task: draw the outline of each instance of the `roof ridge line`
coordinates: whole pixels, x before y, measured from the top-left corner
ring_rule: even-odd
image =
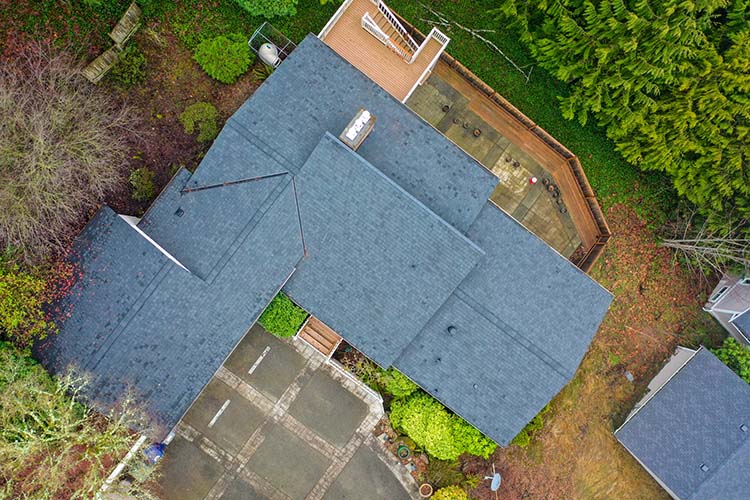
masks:
[[[558,374],[567,379],[571,379],[575,372],[568,373],[564,365],[555,359],[534,343],[529,340],[513,327],[493,314],[482,306],[469,295],[461,289],[459,284],[454,293],[455,296],[477,312],[484,318],[492,323],[496,326],[506,335],[529,352],[538,358]],[[515,335],[508,332],[516,333]],[[502,324],[504,328],[500,327]]]
[[[372,170],[387,183],[395,188],[399,193],[407,198],[422,210],[434,216],[436,220],[458,236],[462,240],[470,245],[473,249],[477,251],[480,257],[472,268],[464,277],[461,282],[474,270],[480,261],[487,254],[482,248],[462,231],[457,228],[394,180],[387,175],[374,164],[345,145],[340,139],[333,135],[330,131],[326,131],[321,138],[318,144],[324,140],[327,140],[351,154],[355,158],[366,167]]]
[[[268,193],[256,211],[243,227],[235,239],[230,242],[224,252],[209,271],[206,276],[205,281],[212,284],[223,268],[229,262],[239,249],[243,242],[246,240],[270,209],[278,200],[285,189],[289,182],[278,182],[271,192]],[[290,175],[289,171],[280,175],[276,174],[258,180],[263,180]]]

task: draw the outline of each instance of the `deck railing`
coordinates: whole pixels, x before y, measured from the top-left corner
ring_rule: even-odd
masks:
[[[318,35],[319,39],[323,40],[328,33],[338,21],[351,4],[352,4],[353,0],[345,0],[340,6],[335,13],[329,20]]]
[[[361,23],[362,27],[371,34],[408,62],[410,61],[412,56],[399,46],[391,41],[390,37],[384,33],[368,13],[365,13],[362,18]]]
[[[396,30],[402,37],[409,46],[412,52],[416,52],[418,50],[419,46],[398,19],[396,15],[387,7],[387,5],[380,0],[373,0],[373,2],[377,7],[381,14],[393,25]]]

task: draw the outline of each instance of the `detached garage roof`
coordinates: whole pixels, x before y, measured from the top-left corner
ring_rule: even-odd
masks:
[[[38,352],[53,370],[73,362],[95,374],[91,397],[107,406],[130,384],[140,393],[157,420],[167,428],[173,426],[281,286],[300,305],[385,368],[393,364],[499,444],[507,444],[573,375],[611,300],[612,295],[487,200],[498,181],[492,174],[313,36],[308,36],[228,122],[194,174],[181,170],[135,227],[104,208],[80,236],[71,259],[81,267],[83,277],[66,300],[73,315],[61,323],[61,332]],[[335,138],[362,107],[376,118],[374,129],[355,153]]]

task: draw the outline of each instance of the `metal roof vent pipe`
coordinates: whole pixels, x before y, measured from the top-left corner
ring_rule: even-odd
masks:
[[[375,117],[370,112],[363,108],[362,107],[348,124],[338,138],[350,148],[355,151],[358,149],[373,129],[375,121]]]

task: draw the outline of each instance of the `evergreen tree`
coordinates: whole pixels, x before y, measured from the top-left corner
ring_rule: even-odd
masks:
[[[670,174],[678,191],[710,216],[734,207],[741,218],[750,216],[750,162],[748,150],[750,114],[750,0],[530,0],[503,0],[495,13],[517,29],[541,65],[559,79],[571,84],[570,95],[560,99],[564,117],[586,123],[592,114],[605,129],[626,159],[644,169],[663,171]]]

